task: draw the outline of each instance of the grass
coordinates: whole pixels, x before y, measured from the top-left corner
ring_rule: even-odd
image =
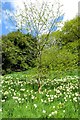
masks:
[[[79,94],[78,87],[79,82],[78,80],[78,76],[77,72],[68,72],[63,75],[63,77],[59,75],[55,76],[54,77],[55,73],[54,71],[51,71],[51,77],[50,75],[45,79],[42,81],[43,86],[40,93],[37,92],[38,88],[37,83],[35,76],[36,74],[36,70],[34,69],[29,70],[24,72],[13,72],[15,73],[5,75],[1,77],[2,79],[2,117],[5,118],[79,118],[78,111],[79,104],[78,103],[78,98]]]

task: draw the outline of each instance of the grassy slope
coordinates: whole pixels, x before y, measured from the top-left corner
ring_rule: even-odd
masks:
[[[78,94],[78,76],[77,71],[69,72],[59,75],[61,74],[56,74],[56,72],[50,71],[51,75],[46,79],[43,80],[43,84],[42,90],[40,94],[37,91],[37,83],[35,78],[36,70],[34,69],[32,70],[31,70],[23,72],[19,72],[6,75],[2,77],[3,93],[3,98],[2,102],[3,104],[3,118],[42,118],[77,118],[78,116],[78,100],[77,102]]]

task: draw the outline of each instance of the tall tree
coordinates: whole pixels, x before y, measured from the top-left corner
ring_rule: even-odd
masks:
[[[62,45],[67,45],[68,43],[76,41],[80,39],[79,29],[78,29],[80,25],[80,17],[77,16],[71,20],[65,22],[63,28],[61,30],[59,35],[58,35],[60,39],[59,38],[58,41],[60,40],[60,43],[62,43]]]
[[[27,0],[25,1],[27,2],[23,2],[24,8],[23,10],[19,10],[18,14],[14,14],[13,16],[16,21],[17,21],[16,24],[17,22],[17,26],[21,31],[25,31],[30,34],[31,34],[36,37],[36,38],[38,42],[37,41],[37,45],[36,52],[37,50],[36,56],[37,54],[36,61],[37,71],[37,75],[38,89],[39,87],[38,91],[40,91],[41,85],[42,75],[43,77],[42,65],[41,60],[42,52],[47,45],[49,41],[49,35],[50,35],[52,31],[54,31],[59,27],[61,22],[63,18],[62,5],[61,6],[60,2],[53,0],[53,4],[49,2],[44,2],[44,0],[41,4],[40,2],[36,0],[36,2],[35,3],[31,2],[28,5]],[[45,34],[45,37],[42,38],[42,34]],[[13,22],[11,18],[10,16],[11,21]]]
[[[56,47],[55,55],[56,56],[52,55],[54,57],[51,57],[54,62],[52,62],[53,66],[55,65],[56,66],[58,65],[59,67],[59,71],[61,67],[62,68],[60,65],[62,64],[64,70],[65,67],[65,70],[77,69],[78,68],[78,64],[80,64],[79,57],[78,58],[80,51],[79,53],[80,45],[79,43],[80,39],[80,35],[79,31],[80,23],[80,17],[78,16],[74,16],[76,17],[71,20],[65,22],[64,25],[61,29],[61,30],[56,31],[51,34],[50,37],[51,41],[53,38],[54,42],[50,44],[53,44],[53,48]],[[51,54],[55,54],[54,53],[54,49],[52,49],[53,51],[51,51]],[[48,61],[51,61],[49,60],[45,61],[48,63]],[[57,61],[56,59],[57,57]],[[55,64],[54,63],[55,61]]]
[[[6,35],[7,36],[2,36],[2,51],[3,49],[2,56],[3,60],[2,58],[3,65],[2,66],[4,71],[8,72],[11,71],[9,72],[14,71],[19,71],[28,69],[29,67],[33,67],[35,66],[35,62],[34,62],[36,58],[36,53],[35,48],[37,47],[36,42],[37,44],[37,40],[35,38],[28,34],[27,35],[20,33],[22,32],[16,31],[18,32],[12,32]]]

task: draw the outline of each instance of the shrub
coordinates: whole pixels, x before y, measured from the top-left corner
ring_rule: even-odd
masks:
[[[37,51],[35,51],[37,40],[30,35],[28,33],[27,35],[20,33],[22,32],[16,31],[18,32],[14,32],[7,34],[9,35],[3,36],[2,37],[2,59],[3,57],[2,62],[3,62],[2,67],[5,72],[18,71],[25,70],[29,68],[30,67],[34,67],[34,62],[36,57],[36,53],[35,52]]]

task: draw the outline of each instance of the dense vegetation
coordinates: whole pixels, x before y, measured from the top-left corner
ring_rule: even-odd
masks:
[[[43,72],[45,72],[51,70],[56,70],[60,71],[69,70],[77,69],[77,67],[79,63],[78,59],[79,49],[80,48],[79,43],[80,38],[78,29],[79,19],[78,17],[75,18],[65,23],[65,24],[62,29],[57,31],[50,34],[49,41],[47,45],[48,46],[45,46],[44,50],[43,50],[41,58],[42,66],[41,65]],[[37,42],[36,38],[35,38],[28,34],[27,35],[20,33],[22,32],[16,31],[18,32],[14,32],[10,33],[6,36],[2,36],[2,40],[3,58],[3,65],[2,65],[4,72],[19,71],[26,70],[30,68],[31,67],[36,67],[37,47]],[[43,39],[45,35],[43,35],[42,37]]]
[[[10,33],[6,36],[2,36],[2,48],[3,52],[2,55],[3,60],[3,64],[2,66],[4,71],[3,72],[3,73],[7,72],[10,73],[12,71],[20,71],[29,69],[29,67],[33,67],[35,66],[34,62],[36,57],[36,53],[35,49],[36,49],[37,40],[35,38],[28,34],[27,35],[23,34],[19,31]]]
[[[10,71],[12,73],[10,74],[5,74],[5,75],[1,77],[2,81],[2,94],[3,118],[79,118],[79,111],[78,111],[80,104],[78,103],[79,96],[78,98],[79,94],[78,88],[79,84],[78,78],[79,79],[78,73],[79,57],[79,52],[80,44],[79,46],[80,35],[78,29],[78,27],[80,23],[80,18],[77,17],[72,20],[66,22],[62,28],[62,29],[51,33],[47,44],[42,52],[41,61],[42,74],[46,76],[42,78],[41,89],[40,93],[38,93],[38,87],[37,80],[35,76],[37,75],[37,65],[36,61],[37,47],[37,40],[32,36],[28,34],[28,35],[23,34],[19,31],[10,33],[6,36],[2,36],[3,61],[3,69],[5,73]],[[19,70],[22,72],[15,72],[13,71],[18,71]],[[44,35],[41,37],[43,38],[46,36]]]
[[[40,93],[37,92],[38,88],[37,86],[37,82],[35,78],[36,70],[34,69],[29,70],[24,72],[19,72],[11,74],[6,75],[2,77],[2,94],[3,94],[2,98],[2,102],[3,114],[2,113],[3,118],[79,118],[80,116],[78,116],[79,110],[78,98],[79,94],[78,87],[79,83],[78,79],[79,79],[77,71],[73,71],[68,73],[66,71],[65,75],[62,76],[64,77],[59,78],[58,74],[55,79],[54,77],[55,75],[55,71],[53,71],[51,76],[48,77],[48,79],[44,79],[42,88]]]
[[[42,59],[43,65],[47,66],[51,69],[56,70],[60,71],[59,70],[63,71],[66,70],[64,71],[69,70],[73,70],[77,68],[78,64],[78,59],[79,59],[78,57],[79,51],[78,51],[80,47],[79,43],[80,37],[78,29],[78,27],[79,21],[78,23],[79,18],[77,16],[76,18],[65,23],[65,24],[61,30],[61,31],[59,30],[55,32],[50,35],[50,41],[51,41],[46,49],[43,52],[43,56],[42,56],[43,58]],[[53,47],[50,47],[48,46],[52,46]]]

